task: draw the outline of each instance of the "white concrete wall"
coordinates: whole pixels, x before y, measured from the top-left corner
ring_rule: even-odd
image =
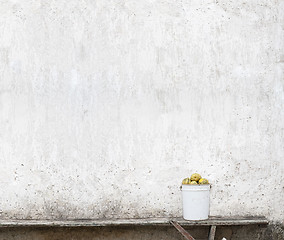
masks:
[[[209,178],[213,185],[211,196],[211,215],[266,215],[270,220],[281,221],[284,216],[284,0],[272,0],[227,1],[223,0],[60,0],[0,0],[0,180],[0,218],[71,218],[181,216],[181,198],[179,188],[182,179],[196,171]]]

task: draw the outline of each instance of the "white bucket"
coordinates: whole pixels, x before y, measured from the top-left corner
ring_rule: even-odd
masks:
[[[186,220],[203,220],[208,219],[209,213],[210,188],[210,184],[205,184],[203,185],[182,185],[182,189],[183,209],[183,218]]]

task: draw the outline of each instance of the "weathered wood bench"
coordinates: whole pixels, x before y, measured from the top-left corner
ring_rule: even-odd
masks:
[[[58,220],[30,220],[26,219],[16,220],[0,220],[0,228],[9,227],[91,227],[114,226],[131,226],[135,225],[146,226],[168,226],[173,225],[186,239],[191,240],[195,239],[181,226],[210,226],[209,240],[214,240],[216,228],[218,226],[248,225],[264,225],[268,224],[268,220],[264,217],[211,217],[207,220],[195,221],[188,221],[181,218],[167,218],[152,218],[130,219],[80,219]]]
[[[171,220],[170,222],[186,239],[190,240],[194,240],[194,238],[180,225],[189,226],[210,226],[210,229],[208,239],[210,240],[214,240],[217,226],[222,226],[243,225],[266,225],[268,224],[268,220],[264,217],[231,217],[227,218],[221,217],[210,217],[209,219],[200,221],[187,221],[183,219],[175,220]]]

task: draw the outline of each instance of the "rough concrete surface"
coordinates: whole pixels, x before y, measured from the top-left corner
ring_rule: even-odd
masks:
[[[0,0],[0,188],[0,219],[23,218],[40,219],[178,216],[182,216],[180,187],[181,179],[196,171],[209,179],[212,184],[211,195],[211,215],[263,215],[277,223],[284,220],[284,80],[284,0],[243,0],[239,1],[209,0],[147,0],[143,1],[127,0]]]

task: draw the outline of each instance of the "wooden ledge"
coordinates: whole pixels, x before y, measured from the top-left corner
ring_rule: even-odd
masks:
[[[211,226],[213,225],[218,226],[241,225],[250,225],[254,224],[257,225],[268,224],[268,220],[264,217],[211,217],[207,220],[195,221],[188,221],[181,218],[152,218],[130,219],[81,219],[59,220],[30,220],[26,219],[18,220],[0,220],[0,228],[3,227],[95,227],[118,226],[135,226],[133,225],[142,226],[171,226],[170,221],[174,221],[184,226]]]

